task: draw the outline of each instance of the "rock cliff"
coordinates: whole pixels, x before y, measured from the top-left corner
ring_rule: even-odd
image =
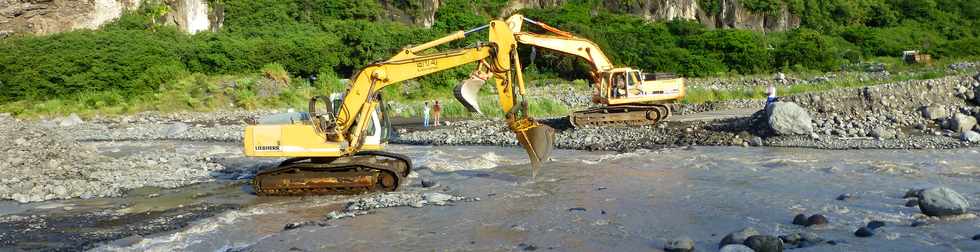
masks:
[[[0,38],[16,33],[50,34],[77,29],[93,29],[122,15],[125,11],[138,9],[143,0],[0,0]],[[718,4],[711,11],[701,6],[699,0],[612,0],[593,7],[636,15],[649,20],[664,21],[678,19],[693,20],[712,28],[731,28],[750,29],[758,31],[781,31],[799,27],[800,17],[790,12],[787,7],[783,6],[773,13],[756,13],[746,8],[736,0],[711,0]],[[168,12],[160,19],[165,23],[174,25],[189,33],[211,30],[216,31],[220,28],[224,17],[223,6],[209,6],[208,0],[152,0],[160,1],[168,7]],[[429,27],[434,23],[436,12],[441,5],[441,0],[419,0],[410,5],[414,9],[406,10],[396,8],[393,0],[379,0],[385,8],[385,12],[389,19]],[[506,16],[522,9],[555,7],[567,4],[567,0],[511,0],[501,11],[500,16]]]
[[[790,12],[784,4],[774,13],[756,13],[746,8],[736,0],[714,0],[719,6],[719,10],[712,11],[700,6],[699,1],[695,0],[633,0],[629,1],[619,0],[613,1],[605,1],[603,6],[596,6],[619,12],[628,13],[643,17],[648,20],[663,21],[678,19],[683,19],[696,21],[710,28],[729,28],[750,29],[758,31],[783,31],[799,27],[801,21],[800,17]],[[502,12],[506,15],[525,8],[538,8],[557,7],[567,2],[563,0],[512,0]]]
[[[142,0],[0,0],[0,38],[11,34],[20,33],[49,34],[79,29],[94,29],[121,16],[126,11],[134,10],[140,7]],[[208,0],[161,0],[167,7],[168,12],[161,18],[167,23],[175,25],[184,31],[191,33],[208,30],[215,30],[220,26],[223,16],[220,12],[220,7],[208,7]]]

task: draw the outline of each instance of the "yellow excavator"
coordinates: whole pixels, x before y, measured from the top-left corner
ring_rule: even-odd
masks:
[[[595,43],[587,39],[581,38],[543,23],[529,19],[519,14],[508,17],[507,22],[518,43],[551,50],[579,57],[589,62],[592,68],[590,75],[592,79],[592,103],[600,106],[574,112],[569,117],[570,122],[574,127],[591,126],[622,125],[632,126],[651,125],[670,116],[672,112],[672,105],[685,96],[684,79],[674,77],[670,75],[648,74],[640,70],[627,67],[615,67],[610,60]],[[521,31],[525,22],[535,25],[554,34],[539,34]],[[471,93],[473,89],[479,89],[479,81],[466,81],[456,93]],[[457,99],[473,99],[458,95]],[[478,111],[478,108],[468,108],[472,111]]]
[[[412,169],[411,160],[403,155],[383,151],[390,126],[381,93],[382,89],[396,83],[471,63],[477,63],[493,76],[501,109],[505,112],[508,126],[516,135],[519,142],[529,155],[533,176],[550,154],[554,141],[554,129],[534,121],[528,113],[523,77],[516,51],[517,46],[514,35],[506,22],[495,20],[488,24],[468,31],[460,31],[417,46],[405,48],[389,59],[371,64],[362,69],[354,76],[342,98],[337,103],[321,96],[311,98],[308,112],[281,123],[252,123],[244,129],[244,154],[250,157],[288,157],[275,168],[258,172],[252,184],[257,195],[354,194],[365,192],[398,190]],[[471,47],[430,53],[428,49],[464,38],[474,32],[489,30],[488,40]]]

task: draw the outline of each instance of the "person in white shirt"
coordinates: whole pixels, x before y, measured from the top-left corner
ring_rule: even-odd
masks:
[[[423,111],[423,115],[424,119],[423,124],[425,128],[428,128],[429,122],[430,109],[428,101],[425,101],[424,104]]]
[[[775,102],[776,102],[777,98],[776,89],[772,84],[770,84],[767,89],[767,94],[768,94],[766,103],[766,107]]]

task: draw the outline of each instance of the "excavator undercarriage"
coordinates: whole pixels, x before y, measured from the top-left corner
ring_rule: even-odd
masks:
[[[569,120],[572,125],[576,127],[595,126],[610,126],[614,125],[627,126],[638,126],[653,125],[666,118],[672,114],[672,110],[668,105],[656,104],[651,105],[615,105],[588,109],[574,112],[569,116]]]
[[[293,158],[283,161],[277,168],[263,171],[257,174],[253,182],[253,187],[257,195],[266,196],[287,196],[310,195],[339,194],[357,194],[375,191],[393,191],[398,189],[411,170],[411,162],[408,157],[394,153],[379,151],[363,151],[352,156],[321,158]]]

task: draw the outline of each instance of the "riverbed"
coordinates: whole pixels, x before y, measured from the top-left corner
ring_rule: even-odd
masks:
[[[224,155],[222,164],[237,173],[194,185],[171,189],[141,188],[116,198],[59,200],[25,204],[0,202],[0,250],[16,249],[122,251],[430,251],[545,250],[568,251],[649,251],[663,248],[671,238],[690,237],[699,251],[715,251],[724,235],[748,226],[772,236],[803,232],[812,233],[827,241],[798,251],[980,251],[980,242],[970,238],[980,233],[980,220],[972,217],[938,220],[912,228],[920,209],[905,206],[904,193],[910,188],[945,186],[956,190],[974,205],[970,212],[977,212],[980,149],[924,150],[857,150],[843,151],[785,148],[694,147],[641,150],[623,153],[558,150],[535,178],[531,179],[524,152],[518,148],[481,146],[423,146],[391,145],[388,150],[409,155],[418,167],[403,192],[439,193],[480,199],[441,206],[401,207],[369,210],[367,214],[342,219],[327,219],[328,212],[343,211],[348,201],[371,196],[257,197],[251,194],[247,171],[275,162]],[[831,223],[815,228],[792,225],[794,214],[824,214]],[[870,238],[857,238],[852,233],[873,219],[887,223]],[[231,143],[200,142],[169,143],[207,150],[214,144],[233,153],[238,148]],[[98,150],[105,152],[128,146],[147,146],[143,143],[103,142]],[[422,179],[437,186],[421,187]],[[849,199],[837,200],[840,194],[849,194]],[[295,223],[310,223],[285,228]]]

